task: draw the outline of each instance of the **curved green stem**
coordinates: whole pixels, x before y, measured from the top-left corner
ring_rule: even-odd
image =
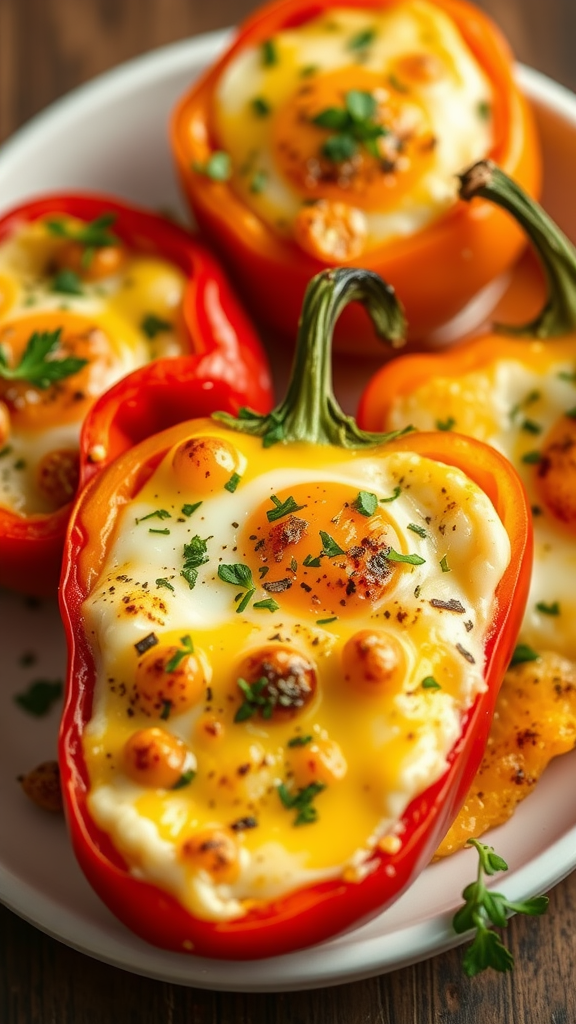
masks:
[[[542,265],[547,283],[547,299],[543,308],[535,319],[521,326],[495,325],[498,330],[511,334],[545,339],[569,334],[576,331],[576,249],[540,205],[533,200],[509,177],[491,161],[481,161],[470,168],[460,178],[460,197],[467,201],[480,196],[507,210],[518,222],[526,232]]]
[[[217,413],[216,417],[233,429],[261,437],[265,447],[281,441],[285,442],[302,441],[351,448],[359,448],[377,445],[405,431],[383,434],[363,432],[353,419],[342,411],[333,392],[331,364],[331,345],[335,323],[346,305],[355,300],[363,303],[371,317],[377,334],[394,348],[404,344],[405,317],[393,289],[375,273],[355,268],[335,268],[319,274],[310,281],[304,299],[290,380],[285,399],[269,414],[263,416],[243,408],[237,418],[224,413]]]

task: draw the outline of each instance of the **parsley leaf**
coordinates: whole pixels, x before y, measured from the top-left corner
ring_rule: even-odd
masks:
[[[0,377],[9,380],[22,380],[44,391],[53,384],[78,372],[86,365],[87,360],[74,357],[53,358],[59,343],[62,329],[58,328],[53,331],[33,332],[18,365],[14,367],[9,367],[7,354],[3,346],[0,346]]]
[[[237,587],[241,587],[245,589],[254,589],[254,583],[250,567],[242,563],[235,563],[233,564],[223,564],[218,567],[217,576],[224,582],[229,583]]]
[[[264,609],[269,611],[272,613],[280,608],[280,606],[276,600],[272,598],[268,598],[254,603],[253,607],[256,609]]]
[[[172,673],[176,671],[186,656],[194,653],[194,645],[192,639],[189,634],[188,634],[180,638],[181,648],[177,650],[165,665],[165,672]]]
[[[352,504],[352,507],[361,514],[366,517],[372,516],[375,512],[378,506],[378,499],[374,493],[365,491],[360,491]]]
[[[345,552],[331,536],[324,531],[319,531],[323,546],[321,554],[330,558],[345,554]]]
[[[28,713],[36,717],[43,717],[49,712],[53,704],[59,700],[63,691],[63,685],[61,680],[38,680],[30,684],[27,690],[14,696],[15,702]]]
[[[515,648],[510,662],[509,667],[537,660],[539,660],[540,655],[528,645],[520,643]]]
[[[294,498],[290,495],[283,503],[273,494],[270,499],[275,507],[266,513],[268,521],[273,522],[302,509],[307,506],[297,504]]]
[[[422,557],[416,554],[409,554],[405,555],[396,551],[391,547],[386,553],[385,557],[390,561],[400,562],[415,565],[419,565],[424,564],[426,560]]]
[[[202,539],[196,534],[189,543],[184,544],[184,564],[180,574],[188,583],[190,589],[193,589],[197,581],[198,573],[198,568],[210,560],[207,551],[207,540],[211,538]]]
[[[151,313],[145,315],[140,324],[140,328],[147,337],[152,340],[160,333],[172,330],[173,328],[173,324]]]
[[[76,242],[85,247],[84,257],[82,262],[85,269],[90,263],[94,254],[94,249],[117,245],[120,240],[109,228],[117,219],[117,214],[112,212],[105,212],[91,221],[79,226],[72,226],[62,219],[52,219],[44,221],[48,232],[54,236]]]
[[[66,268],[59,271],[54,278],[51,291],[58,293],[72,295],[82,295],[84,292],[79,275],[74,271]]]
[[[295,794],[289,791],[283,782],[277,788],[279,796],[284,806],[288,809],[293,809],[298,812],[294,821],[294,826],[298,826],[315,822],[318,816],[317,808],[313,806],[312,800],[326,788],[325,784],[314,782],[307,786],[298,790]]]
[[[506,927],[508,914],[513,912],[536,916],[544,914],[549,902],[547,897],[540,896],[520,902],[511,902],[504,895],[487,889],[483,880],[484,875],[490,876],[499,871],[507,871],[508,865],[491,847],[475,839],[469,839],[467,844],[475,847],[479,856],[477,880],[466,887],[462,893],[465,903],[454,916],[452,923],[454,930],[459,934],[474,928],[476,936],[464,955],[463,968],[467,976],[472,977],[490,967],[497,971],[504,972],[512,969],[514,962],[512,955],[492,929],[491,924],[501,928]]]

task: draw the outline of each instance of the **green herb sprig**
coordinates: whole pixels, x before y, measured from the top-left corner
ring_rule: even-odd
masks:
[[[86,365],[87,360],[71,356],[60,358],[54,357],[59,345],[62,328],[57,328],[53,331],[34,332],[29,339],[19,363],[13,367],[9,365],[7,351],[0,345],[0,378],[11,380],[23,380],[43,391],[56,382],[60,381],[80,371]]]
[[[93,220],[79,226],[74,226],[59,218],[46,220],[45,224],[48,231],[53,236],[75,242],[84,247],[84,251],[81,262],[83,268],[87,269],[90,265],[98,248],[103,248],[119,244],[120,240],[109,228],[117,219],[117,214],[113,212],[106,212]]]
[[[492,848],[476,839],[468,839],[468,845],[475,847],[479,856],[477,880],[466,887],[462,893],[465,903],[454,916],[452,923],[454,929],[459,935],[472,929],[476,931],[473,942],[466,950],[463,961],[463,970],[469,978],[490,967],[497,971],[504,972],[511,970],[515,961],[508,948],[504,946],[498,934],[492,930],[491,925],[501,928],[506,927],[508,914],[521,913],[531,916],[539,916],[546,912],[549,900],[546,896],[539,896],[520,902],[509,901],[504,895],[488,890],[484,883],[484,875],[491,876],[500,871],[508,871],[508,865]]]
[[[279,796],[284,806],[288,809],[293,809],[297,811],[296,817],[293,823],[296,826],[313,823],[318,819],[318,813],[317,808],[313,805],[313,801],[326,787],[324,783],[314,782],[299,790],[295,793],[291,793],[283,782],[277,787]]]
[[[388,134],[390,130],[375,119],[378,111],[378,104],[371,92],[357,90],[348,90],[344,98],[344,107],[329,107],[321,111],[312,119],[312,123],[321,128],[328,129],[334,133],[327,138],[321,148],[321,153],[326,159],[336,163],[351,159],[362,145],[368,153],[377,159],[381,157],[378,147],[378,139]]]

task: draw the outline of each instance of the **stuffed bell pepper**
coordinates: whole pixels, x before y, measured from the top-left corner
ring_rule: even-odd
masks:
[[[530,594],[519,642],[501,691],[497,715],[481,770],[467,799],[463,812],[441,847],[440,853],[449,853],[480,832],[509,818],[519,802],[531,792],[552,757],[572,750],[576,741],[576,600],[574,590],[576,558],[576,251],[547,214],[499,169],[483,162],[462,176],[462,197],[476,204],[479,196],[509,211],[525,230],[542,265],[547,289],[543,309],[530,322],[514,327],[501,327],[445,354],[416,355],[396,360],[373,378],[362,397],[358,419],[366,429],[396,429],[409,423],[423,430],[437,429],[469,435],[491,444],[511,462],[523,481],[529,498],[534,528],[534,561]],[[531,313],[541,284],[531,276],[516,297],[517,315]]]
[[[521,231],[498,210],[482,202],[471,208],[457,199],[457,174],[474,161],[490,155],[532,194],[539,192],[539,154],[531,114],[515,83],[511,55],[497,28],[477,8],[459,0],[278,0],[250,16],[227,51],[181,100],[172,118],[172,146],[183,187],[202,231],[229,264],[255,314],[283,337],[294,338],[305,286],[323,268],[347,263],[376,271],[394,286],[406,310],[410,336],[430,346],[438,341],[438,331],[464,311],[478,323],[487,300],[469,304],[514,262],[524,244]],[[347,310],[337,328],[336,346],[355,353],[378,351],[368,319],[358,308]]]
[[[527,593],[531,551],[529,515],[521,483],[507,461],[486,445],[448,433],[365,434],[340,410],[331,388],[330,345],[335,320],[350,301],[362,301],[381,336],[398,343],[404,326],[393,291],[373,273],[343,268],[325,272],[310,283],[303,311],[292,376],[285,400],[267,417],[243,409],[237,418],[223,414],[178,425],[140,443],[88,484],[74,509],[66,545],[61,604],[69,645],[67,693],[60,738],[60,760],[65,806],[77,859],[96,892],[123,922],[151,943],[177,951],[222,958],[258,958],[281,954],[322,940],[379,912],[397,898],[425,866],[455,816],[480,762],[501,678],[513,651]]]
[[[270,385],[265,358],[251,327],[214,259],[181,229],[162,218],[105,197],[58,195],[41,199],[11,211],[0,220],[0,585],[38,595],[55,593],[60,570],[62,546],[70,505],[82,480],[128,444],[161,426],[224,406],[232,412],[247,401],[262,409],[269,409]],[[136,368],[143,367],[129,384],[123,382],[100,404],[80,446],[80,430],[100,395]],[[155,411],[151,417],[151,392],[155,394]]]

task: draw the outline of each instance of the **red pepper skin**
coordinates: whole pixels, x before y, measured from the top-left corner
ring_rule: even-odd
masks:
[[[444,776],[412,802],[403,816],[403,843],[399,854],[374,853],[374,870],[356,884],[337,879],[301,889],[251,911],[240,920],[216,923],[196,919],[171,896],[134,877],[106,834],[96,826],[87,808],[88,775],[82,748],[83,731],[91,715],[95,676],[93,655],[82,625],[83,603],[105,558],[109,530],[118,509],[135,495],[168,449],[205,423],[182,424],[148,439],[122,456],[86,487],[74,509],[68,533],[61,590],[61,609],[69,646],[68,684],[59,743],[60,768],[65,807],[74,850],[86,877],[103,901],[122,922],[149,943],[172,950],[225,959],[252,959],[280,955],[323,940],[371,918],[394,901],[428,863],[464,799],[481,760],[500,683],[511,656],[527,598],[532,552],[530,517],[522,484],[505,459],[492,449],[466,437],[443,433],[411,434],[386,443],[386,451],[409,451],[460,468],[488,494],[503,522],[511,542],[511,559],[498,587],[496,614],[486,645],[486,692],[478,696],[464,721],[462,733],[449,758],[449,766]]]
[[[249,15],[225,54],[184,94],[173,114],[171,132],[172,148],[182,186],[202,232],[229,267],[256,317],[283,337],[294,338],[304,292],[309,279],[328,265],[305,252],[294,241],[283,239],[251,213],[227,182],[213,180],[192,170],[195,161],[202,164],[217,145],[213,125],[213,97],[218,79],[232,59],[249,47],[257,47],[283,29],[297,26],[335,7],[333,0],[273,0]],[[377,272],[394,287],[405,309],[411,338],[427,345],[430,334],[456,317],[480,290],[514,264],[525,243],[517,226],[499,210],[482,201],[472,207],[460,202],[423,230],[370,249],[352,263]],[[482,11],[465,0],[434,0],[437,6],[450,17],[493,86],[495,139],[490,157],[520,183],[530,195],[539,195],[541,177],[540,154],[532,113],[515,84],[512,56],[498,29]],[[367,319],[355,306],[346,310],[336,330],[335,347],[354,354],[380,355]],[[395,0],[340,0],[343,6],[367,11],[392,6]]]
[[[53,213],[67,214],[89,222],[105,212],[115,213],[114,232],[131,250],[157,255],[174,263],[189,278],[183,301],[183,319],[188,335],[189,355],[148,363],[116,384],[94,404],[84,423],[80,449],[80,487],[121,451],[151,433],[184,419],[222,409],[235,414],[243,404],[266,412],[271,406],[272,392],[267,360],[253,327],[215,258],[185,230],[160,216],[104,195],[54,194],[15,208],[0,218],[0,243],[25,225]],[[65,505],[54,513],[22,516],[0,507],[0,586],[38,597],[55,595],[61,570],[62,548],[71,505]]]

